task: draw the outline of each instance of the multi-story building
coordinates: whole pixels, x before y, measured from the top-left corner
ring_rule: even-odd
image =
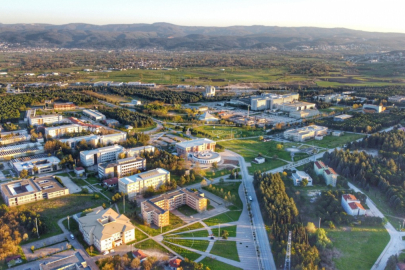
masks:
[[[357,199],[354,195],[350,194],[343,194],[342,197],[341,204],[347,214],[354,216],[364,215],[366,214],[366,210],[364,208],[361,204],[360,200]]]
[[[88,245],[93,245],[101,252],[109,250],[113,248],[135,240],[135,228],[132,224],[129,218],[122,214],[119,214],[110,208],[106,209],[98,208],[84,216],[77,219],[79,225],[79,229]]]
[[[36,115],[36,111],[35,109],[33,110],[28,110],[27,113],[26,113],[29,124],[34,126],[39,125],[49,124],[60,123],[63,121],[63,116],[58,114],[42,115]]]
[[[259,96],[255,96],[251,97],[251,109],[254,110],[264,110],[271,109],[269,110],[277,109],[281,105],[285,103],[290,103],[295,101],[299,99],[299,94],[297,93],[292,93],[283,95],[273,94],[269,94],[263,93],[263,94]]]
[[[216,90],[214,86],[207,86],[206,85],[205,90],[203,94],[206,97],[213,97],[215,96],[215,92]]]
[[[396,95],[394,96],[388,97],[388,101],[390,102],[397,103],[404,102],[405,100],[405,96]]]
[[[65,125],[53,127],[45,127],[45,135],[46,137],[49,136],[53,138],[63,136],[69,133],[78,133],[83,131],[83,127],[77,124],[72,124],[68,125]]]
[[[60,111],[61,110],[72,110],[76,109],[76,107],[74,103],[72,102],[56,103],[55,101],[54,106],[54,110]]]
[[[155,151],[155,147],[150,145],[146,146],[144,146],[132,148],[127,149],[123,152],[129,157],[139,156],[143,153],[147,153],[146,152],[150,153],[154,153]]]
[[[116,160],[118,154],[124,151],[124,147],[117,145],[112,145],[114,146],[109,146],[80,152],[80,160],[83,165],[84,166],[89,167],[87,166],[97,165],[97,164]]]
[[[384,111],[385,109],[386,108],[381,105],[368,104],[364,104],[362,108],[363,112],[366,113],[380,113]]]
[[[11,162],[13,168],[19,175],[23,169],[27,170],[29,175],[39,174],[44,173],[60,170],[61,166],[59,165],[60,161],[57,157],[52,156],[48,157],[34,159],[27,161],[21,161]],[[35,174],[35,169],[36,167],[37,171]]]
[[[294,185],[297,186],[301,185],[302,182],[305,178],[308,181],[307,186],[312,186],[313,184],[312,178],[306,173],[303,171],[297,171],[294,173],[292,173],[292,177]]]
[[[34,143],[21,143],[14,145],[9,145],[2,147],[0,147],[0,159],[15,158],[24,156],[31,155],[39,154],[44,152],[44,147],[38,142]]]
[[[118,185],[119,187],[119,192],[123,192],[128,195],[128,198],[131,199],[137,195],[141,193],[149,187],[152,186],[155,190],[159,188],[162,184],[170,183],[170,172],[166,170],[161,168],[155,169],[140,173],[134,175],[121,178],[120,177]]]
[[[61,142],[69,145],[69,147],[73,148],[80,142],[84,140],[86,143],[92,145],[94,148],[98,144],[100,136],[98,135],[89,135],[85,136],[82,136],[65,139],[60,139]]]
[[[100,144],[104,145],[115,144],[117,143],[126,141],[126,135],[128,135],[124,132],[118,132],[116,133],[104,135],[92,135],[82,136],[65,139],[60,139],[61,142],[66,143],[71,147],[75,147],[77,144],[83,140],[95,147],[96,146],[100,143]]]
[[[212,140],[205,138],[200,138],[202,139],[198,139],[177,143],[176,146],[177,152],[179,156],[183,155],[187,155],[189,153],[205,151],[215,151],[215,148],[216,142]]]
[[[187,205],[198,212],[202,212],[206,210],[207,206],[207,199],[205,198],[203,193],[196,191],[192,191],[184,187],[183,189],[172,191],[144,201],[141,204],[141,210],[144,220],[149,224],[154,224],[159,227],[163,227],[170,224],[169,216],[169,212],[183,205]]]
[[[313,138],[316,136],[320,136],[327,135],[328,128],[326,127],[314,125],[309,125],[311,126],[308,126],[296,129],[292,129],[288,130],[283,133],[284,137],[285,138],[290,140],[302,142],[309,139]]]
[[[1,132],[0,137],[0,145],[6,145],[14,143],[27,141],[30,140],[31,137],[26,130],[15,130],[17,131],[7,132]]]
[[[1,193],[5,203],[9,206],[16,206],[33,202],[39,201],[45,199],[50,199],[70,194],[69,193],[69,189],[65,187],[51,176],[46,177],[25,179],[21,180],[12,181],[1,185]]]
[[[322,175],[325,181],[326,185],[330,185],[334,187],[336,187],[338,174],[331,168],[327,166],[321,161],[318,161],[314,162],[314,170],[317,175]]]
[[[102,163],[98,164],[98,174],[101,179],[116,177],[120,178],[126,176],[136,173],[139,170],[146,170],[146,159],[139,157],[127,157],[129,158],[120,159],[113,163]]]
[[[68,119],[70,123],[77,124],[83,127],[83,129],[85,129],[92,132],[99,132],[101,130],[102,126],[98,125],[94,125],[92,124],[86,123],[74,117],[69,117]]]
[[[85,109],[84,111],[83,109],[83,114],[84,114],[93,120],[99,121],[104,120],[106,120],[106,116],[98,111],[90,109]]]

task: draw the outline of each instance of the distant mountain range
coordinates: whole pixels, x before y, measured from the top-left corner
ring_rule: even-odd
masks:
[[[24,46],[35,46],[75,48],[112,49],[137,48],[154,48],[170,50],[219,50],[242,49],[263,49],[267,48],[288,49],[302,48],[304,46],[327,48],[331,46],[343,45],[347,47],[376,50],[396,50],[405,48],[405,34],[397,33],[385,33],[360,31],[341,28],[291,27],[262,26],[258,25],[250,26],[215,27],[181,26],[167,23],[94,25],[77,23],[77,24],[56,25],[42,24],[0,24],[0,41],[14,44],[18,43]]]

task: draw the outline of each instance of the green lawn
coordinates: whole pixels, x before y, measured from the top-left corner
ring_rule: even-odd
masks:
[[[162,230],[163,233],[174,229],[181,226],[185,224],[180,218],[170,212],[169,213],[169,217],[170,225],[163,227]],[[161,234],[161,229],[159,228],[153,228],[149,226],[135,222],[136,227],[137,226],[145,232],[150,235],[155,236]]]
[[[199,222],[195,222],[197,223],[194,223],[188,226],[182,228],[171,233],[177,233],[191,231],[189,230],[194,230],[204,228],[204,226]]]
[[[236,233],[237,227],[235,224],[234,226],[220,227],[220,233],[219,235],[221,235],[221,234],[224,230],[228,231],[229,235],[228,237],[236,237]],[[213,230],[212,228],[212,234],[213,232],[214,236],[218,236],[218,233],[219,229],[218,228],[214,228]]]
[[[183,246],[195,249],[201,251],[205,252],[208,246],[209,242],[208,240],[194,240],[190,239],[174,238],[166,238],[165,241],[166,241]]]
[[[333,259],[338,270],[350,270],[354,269],[359,270],[369,270],[373,265],[385,247],[388,243],[390,238],[389,235],[383,226],[376,227],[351,228],[351,231],[344,231],[340,229],[331,230],[327,229],[328,237],[333,241],[334,248],[338,249],[340,256]]]
[[[166,254],[169,255],[171,254],[168,250],[159,244],[155,241],[151,239],[147,239],[147,240],[141,242],[134,245],[135,248],[143,250],[155,250]]]
[[[201,230],[192,232],[188,232],[176,235],[176,236],[181,237],[208,237],[208,231],[204,229],[205,230]]]
[[[202,256],[199,254],[188,250],[174,245],[166,241],[165,241],[162,243],[171,249],[175,252],[182,256],[182,257],[187,258],[190,260],[194,261],[200,257]]]
[[[130,242],[126,243],[126,245],[130,245],[143,240],[147,238],[148,238],[148,236],[139,230],[138,231],[135,227],[135,240]]]
[[[60,228],[57,224],[58,220],[69,215],[71,216],[84,210],[97,207],[107,202],[104,197],[101,196],[97,199],[94,198],[93,194],[72,194],[54,199],[46,199],[41,201],[20,206],[35,211],[40,215],[40,219],[45,222],[47,226],[49,231],[46,235],[42,235],[41,238],[48,237],[52,235],[58,234],[62,232]]]
[[[179,207],[175,210],[177,210],[186,216],[191,216],[197,214],[198,212],[187,205],[183,205]]]
[[[309,145],[312,145],[325,148],[330,148],[341,147],[349,142],[351,142],[364,137],[366,136],[364,135],[350,133],[346,133],[343,135],[338,137],[329,135],[328,136],[324,136],[322,140],[318,141],[319,140],[314,140],[306,141],[305,143]]]
[[[225,223],[231,222],[239,220],[239,218],[241,214],[242,211],[240,210],[236,210],[238,211],[229,211],[213,217],[203,220],[204,223],[209,226],[212,226]]]
[[[266,162],[261,164],[259,164],[251,163],[251,165],[248,169],[249,174],[253,174],[255,171],[259,171],[264,172],[270,170],[286,165],[288,163],[278,159],[266,159]],[[244,159],[248,162],[250,162],[254,159],[252,158],[248,159]]]
[[[90,176],[92,177],[87,177],[85,180],[90,183],[93,184],[101,183],[99,182],[101,181],[94,176]]]
[[[240,261],[236,245],[237,245],[237,242],[233,241],[223,240],[217,240],[219,241],[215,241],[213,248],[212,248],[210,253],[216,255],[226,258],[236,261]]]
[[[226,264],[220,261],[207,257],[200,261],[200,263],[201,263],[205,266],[203,267],[208,267],[212,270],[241,270],[243,269],[230,265]]]
[[[243,204],[239,196],[238,189],[239,191],[239,187],[241,184],[241,182],[231,183],[227,182],[229,183],[223,183],[213,184],[207,187],[203,187],[203,189],[208,191],[220,197],[221,198],[223,198],[230,193],[233,196],[235,196],[235,200],[233,203],[236,208],[241,209],[243,208]]]
[[[200,127],[195,127],[194,130],[195,130],[209,134],[212,138],[218,140],[236,138],[250,137],[257,136],[266,135],[265,131],[262,129],[253,130],[253,129],[248,130],[248,129],[240,127],[222,126],[198,126]],[[196,135],[201,137],[205,137],[205,135],[200,134],[202,135]]]
[[[231,170],[229,169],[220,169],[222,170],[214,169],[209,169],[207,170],[206,171],[206,178],[210,179],[211,178],[215,178],[230,174],[231,172]]]

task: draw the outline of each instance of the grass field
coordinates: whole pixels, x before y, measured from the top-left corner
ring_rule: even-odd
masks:
[[[212,229],[212,232],[214,235],[215,236],[221,235],[224,230],[228,231],[229,234],[228,237],[236,237],[236,233],[237,227],[236,225],[232,226],[222,227],[220,229],[219,235],[218,233],[219,229],[217,228]]]
[[[375,262],[385,247],[388,243],[390,238],[389,235],[383,226],[377,227],[353,228],[345,232],[341,229],[327,230],[328,236],[332,241],[334,246],[341,254],[341,256],[333,259],[336,265],[336,268],[340,270],[350,270],[354,269],[359,270],[369,270]]]
[[[197,223],[194,223],[188,226],[182,228],[171,233],[175,233],[186,232],[192,230],[201,229],[205,227],[199,222],[195,222]]]
[[[221,183],[216,184],[212,184],[212,187],[215,187],[215,190],[211,189],[207,187],[203,187],[203,189],[208,191],[222,198],[224,198],[223,194],[228,194],[230,191],[230,194],[235,196],[236,200],[234,203],[234,206],[239,209],[243,209],[243,205],[238,192],[240,184],[242,183],[238,182],[236,183],[225,183],[221,184]],[[222,190],[223,192],[220,191]]]
[[[210,253],[216,255],[226,258],[236,261],[240,261],[236,245],[237,245],[237,242],[233,241],[223,240],[218,240],[220,241],[215,241],[213,248],[212,248]]]
[[[244,128],[240,127],[230,126],[199,126],[194,128],[194,130],[201,131],[206,133],[213,137],[213,138],[218,140],[235,138],[239,138],[257,136],[263,135],[267,134],[263,130],[263,129],[252,130],[248,130]],[[199,136],[202,137],[206,137],[203,135]]]
[[[211,178],[215,178],[230,174],[231,172],[231,170],[229,169],[220,169],[222,170],[214,169],[207,169],[206,172],[206,178],[210,179]]]
[[[208,226],[212,226],[225,223],[231,222],[239,220],[239,218],[241,214],[242,211],[240,210],[236,210],[238,211],[229,211],[213,217],[203,220],[204,223]]]
[[[201,251],[205,252],[208,246],[209,242],[208,240],[194,240],[190,239],[174,238],[167,238],[166,241],[183,246],[195,249]]]
[[[177,210],[186,216],[191,216],[197,214],[198,212],[187,205],[183,205],[179,207],[175,210]]]
[[[319,140],[315,140],[307,141],[305,143],[312,146],[312,145],[324,148],[330,148],[341,147],[349,142],[351,142],[359,139],[365,137],[365,135],[356,134],[352,133],[346,133],[343,135],[338,137],[329,135],[328,136],[324,136],[323,140],[317,141]]]
[[[134,245],[135,248],[143,250],[155,250],[164,253],[168,255],[171,254],[169,251],[155,241],[151,239],[147,239],[147,240],[141,242]]]
[[[130,242],[126,243],[126,245],[130,245],[137,242],[141,241],[147,238],[148,238],[148,236],[139,230],[138,231],[135,227],[135,240]]]
[[[162,233],[172,230],[185,224],[180,218],[170,212],[169,213],[169,217],[170,225],[163,227],[162,228]],[[159,228],[153,228],[149,226],[135,222],[134,222],[136,226],[137,226],[141,229],[146,233],[152,236],[155,236],[161,234],[161,229]]]
[[[226,264],[220,261],[207,257],[200,261],[200,264],[201,262],[204,266],[205,267],[209,267],[209,269],[214,270],[241,270],[243,269],[230,265]]]
[[[162,243],[174,251],[182,256],[182,257],[187,258],[190,260],[194,261],[200,257],[202,256],[199,254],[188,250],[174,245],[169,242],[165,241]]]
[[[204,229],[205,230],[201,230],[192,232],[188,232],[176,235],[176,236],[183,237],[208,237],[208,231]]]

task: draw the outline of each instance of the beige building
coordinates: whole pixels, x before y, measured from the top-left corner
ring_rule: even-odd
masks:
[[[306,140],[314,138],[316,136],[320,136],[327,135],[328,128],[321,126],[311,125],[309,126],[308,126],[296,129],[290,129],[286,131],[283,133],[284,137],[285,138],[290,140],[302,142]]]
[[[334,187],[336,187],[338,174],[331,168],[327,166],[321,161],[317,161],[315,162],[314,163],[314,170],[317,175],[322,175],[325,181],[326,186],[327,185],[330,185]]]
[[[146,159],[139,157],[130,157],[128,158],[120,159],[115,162],[111,163],[102,163],[98,164],[98,174],[101,179],[108,178],[118,177],[118,178],[126,176],[133,174],[139,170],[146,170]]]
[[[199,152],[208,150],[215,151],[215,147],[216,143],[215,141],[205,138],[200,138],[202,139],[198,139],[187,141],[181,142],[176,144],[176,149],[179,156],[189,154],[187,153],[194,152]]]
[[[131,176],[120,178],[118,183],[119,191],[128,194],[128,198],[131,199],[137,195],[141,193],[149,187],[152,186],[155,190],[159,188],[162,184],[170,183],[170,172],[166,170],[161,168],[155,169],[133,175]]]
[[[207,206],[207,200],[204,196],[204,194],[197,191],[192,191],[186,188],[182,188],[184,189],[177,190],[163,194],[148,200],[143,201],[141,204],[141,209],[144,221],[145,221],[149,224],[154,224],[159,227],[163,227],[170,224],[169,215],[169,211],[173,210],[183,205],[187,205],[198,212],[202,212],[206,210]]]
[[[88,129],[83,129],[83,127],[77,124],[71,124],[69,125],[65,125],[53,127],[45,127],[45,135],[46,137],[49,136],[53,138],[63,136],[70,133],[78,133]]]
[[[98,208],[85,216],[77,219],[80,231],[83,235],[85,241],[90,245],[94,245],[95,248],[101,252],[112,249],[115,247],[135,240],[135,228],[127,217],[123,214],[119,214],[110,208],[106,209]]]
[[[69,193],[69,189],[63,186],[56,180],[51,176],[46,177],[26,179],[13,181],[1,185],[1,193],[5,203],[9,206],[16,206],[20,205],[34,202],[39,201],[45,199],[50,199],[70,194]]]
[[[58,114],[44,115],[36,115],[36,110],[28,110],[26,113],[26,114],[29,124],[33,126],[38,125],[48,124],[61,123],[63,120],[63,116]]]

